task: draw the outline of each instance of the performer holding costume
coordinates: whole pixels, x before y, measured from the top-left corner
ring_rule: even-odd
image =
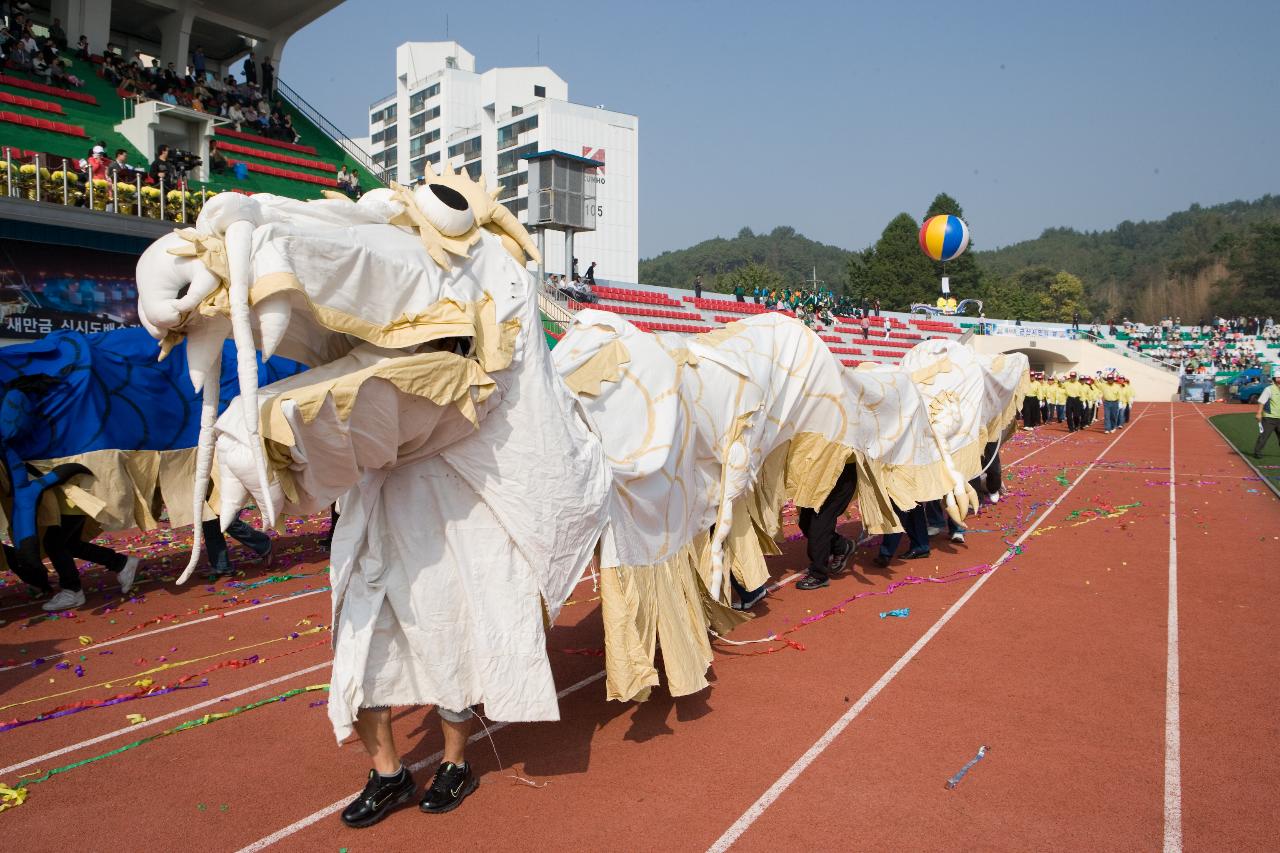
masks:
[[[475,704],[496,721],[557,720],[558,704],[546,649],[544,617],[553,620],[587,565],[604,526],[609,477],[599,442],[590,434],[551,363],[538,316],[536,287],[522,264],[537,251],[513,215],[465,175],[447,174],[414,189],[373,190],[354,202],[339,196],[307,203],[268,195],[217,197],[202,209],[196,228],[162,238],[139,261],[140,315],[152,334],[168,342],[185,336],[194,354],[215,351],[211,342],[233,335],[240,364],[255,345],[308,364],[310,371],[260,389],[242,370],[241,395],[216,422],[206,407],[197,456],[197,480],[208,481],[216,436],[222,523],[228,526],[251,493],[270,523],[279,511],[301,515],[341,506],[331,549],[334,653],[328,712],[339,742],[357,732],[374,763],[364,790],[341,814],[349,827],[369,826],[414,797],[416,788],[391,734],[390,706],[436,706],[441,712],[446,757],[418,804],[424,812],[448,812],[477,786],[462,753]]]

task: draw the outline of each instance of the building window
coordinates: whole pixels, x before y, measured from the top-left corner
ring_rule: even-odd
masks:
[[[527,185],[528,181],[528,171],[522,171],[499,178],[500,193],[498,197],[498,201],[504,201],[508,199],[513,198],[517,195],[519,187]]]
[[[497,172],[499,176],[505,175],[515,171],[520,160],[524,156],[537,152],[538,144],[534,142],[500,153],[498,157]]]
[[[466,165],[465,168],[467,174],[473,181],[477,181],[480,179],[482,166],[481,162],[478,160]]]
[[[385,121],[393,121],[397,116],[397,105],[394,103],[372,113],[370,117],[370,123],[375,124]]]
[[[428,167],[438,164],[440,159],[440,153],[434,152],[426,156],[415,159],[410,162],[410,179],[414,181],[419,180],[425,177]]]
[[[470,160],[480,156],[481,152],[481,137],[477,136],[459,143],[449,146],[448,153],[450,158],[462,155],[465,160]]]
[[[397,181],[397,177],[398,171],[396,167],[389,167],[386,172],[386,180],[389,182],[393,182]]]
[[[383,130],[376,132],[371,135],[371,144],[379,144],[384,142],[387,144],[395,144],[398,125],[391,125]]]
[[[539,85],[534,85],[534,96],[537,98],[546,98],[546,91],[545,86]]]
[[[504,206],[508,208],[513,214],[518,215],[528,209],[528,200],[526,196],[520,198],[504,202]]]
[[[502,151],[516,144],[520,135],[538,127],[538,115],[534,114],[498,129],[498,150]]]
[[[374,162],[384,167],[389,167],[395,164],[397,160],[398,152],[397,147],[394,145],[379,153],[372,155]]]
[[[423,109],[426,101],[440,93],[440,84],[436,83],[426,89],[411,95],[409,103],[409,108],[410,116]]]
[[[441,108],[437,106],[425,112],[412,117],[410,121],[410,135],[416,135],[424,130],[427,123],[439,117]]]

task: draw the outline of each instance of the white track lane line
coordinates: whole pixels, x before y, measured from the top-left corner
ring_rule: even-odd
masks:
[[[999,569],[1022,543],[1042,524],[1088,475],[1093,468],[1128,432],[1123,430],[1097,456],[1081,474],[1021,535],[994,563],[991,571],[981,576],[926,632],[905,654],[900,657],[862,697],[843,715],[763,794],[708,849],[708,853],[722,853],[730,848],[750,827],[800,776],[860,714]],[[1130,425],[1135,424],[1151,409],[1149,405]]]
[[[1169,527],[1167,648],[1164,789],[1164,831],[1163,848],[1166,853],[1181,853],[1183,846],[1181,780],[1180,728],[1180,694],[1177,568],[1176,476],[1172,476],[1175,468],[1175,427],[1172,404],[1170,406],[1169,432],[1170,444]]]
[[[253,853],[264,849],[338,812],[354,799],[360,793],[357,789],[345,797],[289,825],[242,848],[238,853]],[[561,699],[600,680],[606,673],[601,671],[582,680],[558,692],[557,696]],[[409,771],[415,772],[438,763],[443,755],[441,751],[409,766]],[[487,730],[490,735],[512,724],[501,722],[490,725]],[[486,732],[483,730],[470,736],[467,743],[471,744],[486,736]]]
[[[143,723],[132,725],[69,745],[44,754],[0,769],[0,777],[6,777],[11,773],[108,740],[120,736],[133,733],[179,717],[184,717],[198,710],[240,697],[264,688],[270,687],[330,666],[330,660],[309,667],[200,702],[147,720]]]
[[[296,600],[311,595],[329,591],[325,588],[295,593],[279,599],[245,607],[240,609],[230,610],[148,631],[143,631],[118,638],[58,652],[50,653],[42,656],[43,660],[49,661],[72,654],[81,654],[87,649],[99,649],[142,638],[177,630],[217,619],[228,618],[267,607]],[[25,667],[31,667],[31,662],[0,667],[0,673]]]

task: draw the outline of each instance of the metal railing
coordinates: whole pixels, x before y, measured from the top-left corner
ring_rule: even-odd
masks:
[[[538,295],[539,307],[543,314],[566,330],[574,321],[575,312],[569,308],[567,298],[558,292],[554,287],[545,280],[539,284]]]
[[[358,163],[384,185],[388,183],[388,169],[376,162],[370,154],[358,145],[294,90],[282,80],[276,79],[276,94],[304,116],[329,137],[349,156]]]
[[[15,149],[5,146],[0,152],[3,157],[4,196],[85,209],[106,214],[146,218],[183,224],[193,224],[205,199],[214,193],[201,184],[193,192],[191,183],[183,180],[167,185],[163,179],[156,185],[147,184],[141,171],[131,170],[132,180],[119,181],[119,172],[111,174],[109,179],[94,179],[80,180],[77,162],[64,157],[50,169],[42,153],[33,153],[29,158],[15,158]],[[175,200],[168,197],[175,191],[180,193]],[[144,189],[155,189],[155,193],[144,193]]]

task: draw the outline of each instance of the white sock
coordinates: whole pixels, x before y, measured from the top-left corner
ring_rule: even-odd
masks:
[[[389,779],[397,777],[404,772],[404,767],[402,764],[391,774],[387,774],[379,773],[379,776],[383,779]]]

